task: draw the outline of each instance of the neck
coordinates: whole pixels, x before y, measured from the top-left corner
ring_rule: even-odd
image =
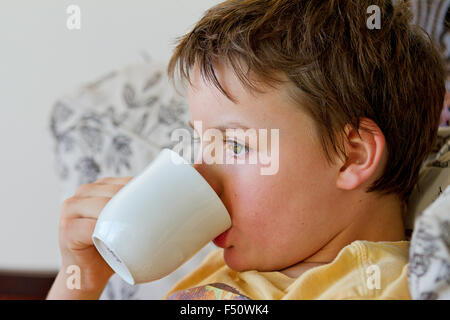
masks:
[[[393,195],[378,197],[372,193],[364,199],[366,201],[354,202],[361,204],[354,207],[353,219],[344,229],[339,232],[326,244],[312,255],[301,262],[279,271],[294,279],[304,272],[311,268],[332,262],[340,251],[346,246],[357,240],[376,241],[398,241],[405,240],[404,229],[402,215],[403,207],[401,202],[397,196]]]

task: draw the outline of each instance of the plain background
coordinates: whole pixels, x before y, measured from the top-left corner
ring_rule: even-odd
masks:
[[[49,127],[51,110],[57,98],[86,82],[94,80],[108,72],[134,62],[142,62],[145,56],[157,61],[168,61],[173,48],[175,38],[189,31],[207,9],[221,1],[217,0],[166,0],[162,1],[146,0],[81,0],[77,1],[53,0],[0,0],[0,91],[1,95],[0,120],[1,153],[0,182],[1,207],[0,216],[0,270],[56,271],[60,265],[58,242],[58,224],[61,206],[59,181],[56,174],[53,150],[54,146]],[[69,30],[65,24],[70,15],[65,11],[70,4],[78,5],[81,10],[81,30]]]

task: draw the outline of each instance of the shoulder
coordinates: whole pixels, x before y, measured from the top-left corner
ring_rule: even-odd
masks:
[[[286,299],[410,299],[407,278],[409,241],[388,242],[355,241],[343,248],[331,263],[309,270],[299,277],[291,287]]]
[[[409,254],[410,241],[384,241],[380,242],[362,241],[355,241],[350,245],[353,251],[359,255],[361,255],[362,263],[395,263],[401,265],[407,263]]]
[[[408,266],[410,241],[386,241],[382,242],[360,241],[355,241],[350,245],[343,249],[343,255],[347,255],[355,258],[355,263],[353,266],[349,264],[349,272],[353,272],[355,276],[355,280],[359,278],[360,281],[355,281],[355,286],[360,287],[354,291],[359,293],[357,296],[364,299],[410,299],[408,284]]]

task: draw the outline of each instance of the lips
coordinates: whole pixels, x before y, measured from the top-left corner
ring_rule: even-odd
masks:
[[[222,233],[213,240],[213,243],[217,246],[221,248],[226,248],[226,239],[230,229],[227,229],[226,231]]]

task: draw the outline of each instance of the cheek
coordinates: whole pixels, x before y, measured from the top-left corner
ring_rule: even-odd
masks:
[[[244,179],[231,185],[230,203],[233,209],[232,214],[232,220],[235,234],[239,241],[243,241],[248,245],[263,247],[267,248],[274,245],[274,239],[281,240],[289,229],[299,227],[291,222],[298,224],[298,218],[295,222],[295,214],[290,207],[296,207],[289,198],[289,187],[282,184],[278,175],[268,176],[255,175],[250,179]]]
[[[258,241],[263,245],[267,245],[270,240],[277,239],[282,242],[286,237],[298,238],[299,228],[312,230],[316,231],[314,226],[321,223],[322,214],[329,211],[327,200],[333,192],[331,171],[320,157],[317,149],[296,148],[290,145],[280,146],[279,169],[275,175],[261,175],[258,166],[237,168],[235,178],[230,185],[232,206],[235,210],[234,222],[237,228],[253,240]]]
[[[304,243],[313,238],[313,234],[319,232],[318,228],[326,221],[326,215],[331,212],[328,207],[332,189],[330,170],[324,164],[317,149],[307,149],[303,143],[290,141],[290,145],[280,145],[279,162],[279,171],[273,175],[260,175],[260,165],[233,165],[226,168],[224,189],[226,190],[226,200],[232,219],[235,240],[249,248],[263,248],[267,250],[275,251],[281,246],[289,246],[300,241]],[[304,145],[300,149],[298,145]]]
[[[337,178],[335,170],[329,166],[323,153],[321,147],[310,140],[298,140],[292,139],[287,145],[280,149],[280,169],[279,171],[280,179],[279,183],[282,187],[287,199],[286,201],[296,206],[297,211],[316,212],[322,212],[329,209],[330,199],[335,195],[336,187],[335,182]]]

